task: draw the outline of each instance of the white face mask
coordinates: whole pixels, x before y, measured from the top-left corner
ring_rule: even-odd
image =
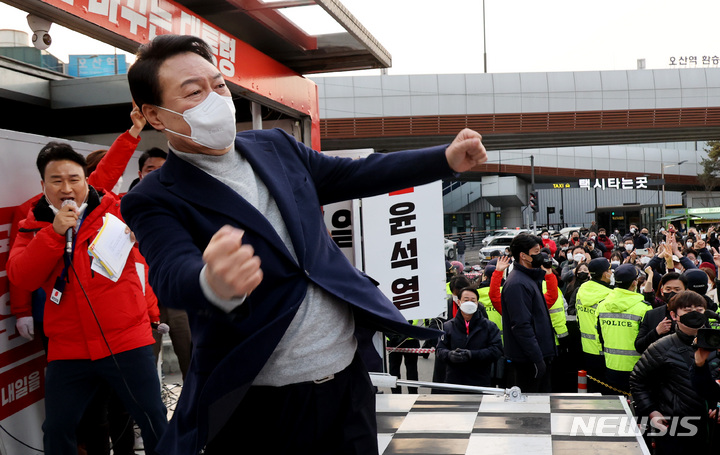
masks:
[[[692,248],[693,246],[693,242],[686,242],[686,244],[688,248]]]
[[[585,259],[585,255],[580,253],[576,254],[575,253],[574,257],[573,257],[576,262],[581,262]]]
[[[160,106],[156,107],[182,116],[191,129],[191,137],[166,128],[165,130],[173,134],[191,139],[195,143],[213,150],[222,150],[231,146],[234,142],[236,136],[235,107],[231,97],[222,96],[212,91],[204,101],[194,107],[179,113]]]
[[[611,286],[614,286],[615,284],[614,272],[611,276],[610,283]]]
[[[470,301],[465,301],[460,304],[460,309],[463,313],[468,314],[473,314],[477,311],[478,307],[478,304],[474,302]]]
[[[620,265],[620,261],[611,261],[611,265]]]
[[[651,258],[648,256],[644,256],[640,258],[641,263],[643,264],[647,264],[649,263]]]
[[[626,243],[625,248],[627,252],[631,252],[634,248],[634,245],[632,244],[627,244]]]
[[[542,237],[544,239],[549,239],[549,235],[545,234],[543,234]]]

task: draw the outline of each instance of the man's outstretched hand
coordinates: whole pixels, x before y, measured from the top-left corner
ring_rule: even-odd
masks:
[[[448,163],[453,170],[457,172],[465,172],[487,161],[487,153],[482,143],[482,136],[475,131],[466,128],[460,132],[446,150],[446,156]]]

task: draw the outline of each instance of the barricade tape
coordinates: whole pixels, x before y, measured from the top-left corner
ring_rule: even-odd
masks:
[[[422,354],[429,354],[435,352],[435,348],[412,348],[390,347],[386,347],[386,350],[391,353],[399,353]]]

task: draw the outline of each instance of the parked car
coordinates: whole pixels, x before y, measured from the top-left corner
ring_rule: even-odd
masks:
[[[453,241],[448,239],[449,238],[444,238],[444,244],[445,258],[448,260],[454,260],[458,257],[457,256],[456,242]]]
[[[484,246],[489,245],[492,240],[501,236],[511,236],[513,237],[521,233],[527,233],[532,232],[528,229],[500,229],[492,232],[486,237],[482,241]]]
[[[517,235],[501,235],[503,236],[498,236],[491,240],[488,245],[481,248],[479,252],[479,257],[481,265],[487,264],[490,260],[490,254],[494,251],[498,250],[501,254],[504,254],[506,248],[509,247],[512,241]]]
[[[580,226],[569,226],[571,227],[566,227],[560,230],[560,235],[565,237],[568,238],[570,237],[570,233],[574,231],[578,231],[579,232],[581,237],[587,237],[589,230],[588,228]]]

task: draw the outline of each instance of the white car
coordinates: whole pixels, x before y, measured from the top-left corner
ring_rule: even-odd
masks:
[[[479,252],[479,258],[482,265],[487,264],[490,260],[490,254],[494,251],[499,251],[501,255],[505,253],[505,249],[510,246],[511,242],[517,235],[501,235],[503,236],[498,236],[491,240],[488,245],[481,248]]]
[[[450,240],[446,238],[444,238],[444,245],[445,257],[446,259],[451,261],[456,259],[457,257],[456,242]]]
[[[566,227],[560,230],[560,236],[562,236],[566,238],[570,238],[570,233],[574,231],[578,231],[582,237],[587,237],[589,230],[588,228],[581,226],[569,226],[571,227]]]
[[[484,246],[488,245],[496,238],[503,236],[511,236],[513,237],[521,233],[527,233],[532,232],[528,229],[500,229],[495,231],[494,231],[482,240]]]

